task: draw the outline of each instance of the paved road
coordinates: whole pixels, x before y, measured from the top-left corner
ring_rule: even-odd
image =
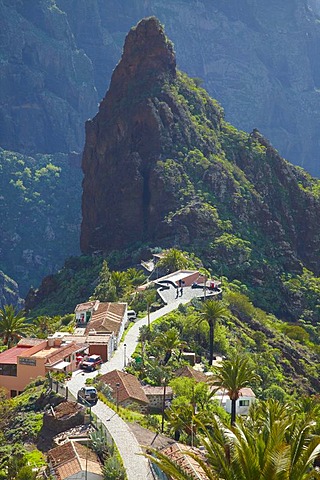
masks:
[[[123,461],[127,474],[128,480],[147,480],[153,478],[147,459],[140,455],[142,450],[138,442],[128,426],[115,412],[100,401],[91,409],[105,425],[112,436],[116,444]],[[121,370],[124,368],[125,358],[127,363],[137,347],[137,342],[140,327],[148,324],[148,317],[146,316],[135,323],[129,330],[125,338],[124,342],[121,343],[111,359],[101,366],[100,373],[104,374],[115,369]],[[166,306],[150,314],[150,323],[170,312],[174,310],[181,304],[188,303],[193,297],[203,295],[202,290],[185,287],[183,291],[182,297],[175,298],[176,293],[174,288],[165,291],[165,299],[168,303]],[[78,390],[84,385],[86,378],[94,377],[98,372],[85,373],[80,370],[76,370],[68,382],[68,388],[75,397]]]

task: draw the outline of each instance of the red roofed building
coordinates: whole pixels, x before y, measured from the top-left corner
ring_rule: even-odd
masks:
[[[170,404],[173,399],[173,392],[171,386],[166,386],[166,389],[162,386],[154,386],[146,385],[142,387],[144,392],[148,400],[149,404],[149,411],[161,411],[163,407],[164,393],[165,395],[165,405]]]
[[[239,390],[239,397],[236,403],[236,413],[240,415],[247,415],[249,411],[250,406],[255,402],[256,396],[250,387],[245,387]],[[227,390],[222,389],[215,392],[212,399],[216,399],[225,410],[229,413],[231,413],[231,401],[228,395]]]
[[[29,338],[21,339],[17,346],[0,353],[0,387],[4,387],[11,398],[19,393],[33,380],[40,376],[45,376],[48,371],[60,371],[71,372],[76,369],[76,354],[81,351],[87,348],[87,345],[79,345],[73,342],[69,343],[63,343],[62,339],[56,338],[41,339]]]
[[[72,442],[70,441],[62,445],[49,450],[48,455],[51,476],[57,480],[77,480],[85,478],[89,480],[103,480],[103,475],[101,465],[97,456],[92,450],[78,442]]]
[[[99,302],[97,308],[93,310],[91,318],[86,327],[85,334],[93,334],[91,333],[100,334],[113,334],[115,339],[115,349],[119,344],[127,322],[127,303]]]
[[[117,370],[114,370],[101,376],[98,380],[111,387],[111,393],[115,401],[120,405],[125,407],[133,403],[137,403],[141,406],[147,406],[149,402],[147,397],[139,381],[134,375]]]
[[[160,452],[167,457],[181,468],[188,476],[188,478],[191,478],[195,480],[209,480],[205,472],[201,467],[198,462],[187,453],[188,452],[198,456],[203,460],[205,460],[203,453],[197,448],[178,443],[175,443],[164,449]],[[157,468],[154,469],[157,471]]]

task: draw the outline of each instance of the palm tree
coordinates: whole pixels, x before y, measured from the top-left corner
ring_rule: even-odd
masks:
[[[112,271],[110,277],[110,287],[114,288],[117,299],[119,299],[123,294],[128,285],[128,279],[125,272],[119,271]]]
[[[210,380],[210,384],[218,388],[222,388],[226,390],[231,401],[231,424],[235,424],[236,414],[236,402],[239,397],[239,393],[241,389],[250,385],[251,383],[260,379],[253,369],[253,365],[248,356],[235,355],[232,359],[223,361],[221,365],[214,368],[214,377]]]
[[[222,303],[221,301],[211,300],[211,299],[204,302],[202,308],[201,316],[197,323],[200,324],[204,321],[208,323],[209,327],[209,346],[210,350],[209,355],[209,365],[212,365],[213,357],[214,335],[215,328],[218,320],[224,318],[227,314],[228,310]]]
[[[36,335],[39,338],[46,338],[48,334],[48,333],[52,333],[50,331],[51,322],[53,322],[49,316],[39,316],[33,320],[32,329],[32,333]]]
[[[154,346],[159,348],[159,350],[164,352],[163,364],[166,365],[169,361],[171,357],[174,350],[178,350],[181,352],[186,347],[186,343],[180,339],[180,335],[178,330],[174,327],[164,332],[160,333],[160,335],[155,339]]]
[[[30,329],[30,325],[26,321],[23,311],[15,312],[13,305],[5,305],[0,311],[0,336],[2,336],[4,345],[8,345],[8,349],[13,342],[17,342],[23,335],[25,333]]]
[[[213,417],[210,427],[206,428],[202,425],[202,434],[201,443],[205,446],[205,459],[195,452],[186,450],[185,453],[194,459],[205,473],[209,480],[307,480],[319,478],[319,474],[313,464],[320,451],[320,437],[314,434],[315,422],[311,420],[292,413],[292,407],[288,405],[282,405],[276,401],[262,402],[257,406],[253,415],[244,420],[240,418],[235,425],[230,428],[226,427],[217,417]],[[147,456],[173,479],[178,480],[183,478],[181,468],[162,454],[152,450]]]
[[[166,271],[166,273],[171,273],[178,270],[186,268],[189,266],[190,262],[184,255],[182,252],[175,248],[171,248],[165,253],[164,257],[159,260],[157,264],[157,268],[162,269]]]

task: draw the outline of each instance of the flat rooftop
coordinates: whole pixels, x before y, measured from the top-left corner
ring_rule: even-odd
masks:
[[[0,353],[0,363],[3,364],[17,364],[17,360],[18,356],[22,355],[22,356],[31,348],[33,347],[29,346],[25,346],[25,347],[21,346],[18,346],[11,348]]]

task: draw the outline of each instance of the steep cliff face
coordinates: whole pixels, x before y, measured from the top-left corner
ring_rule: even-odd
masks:
[[[175,59],[171,43],[167,40],[159,23],[154,17],[140,22],[127,36],[122,57],[113,74],[110,87],[95,118],[86,124],[86,142],[83,158],[84,173],[82,211],[81,248],[84,253],[117,249],[141,242],[157,245],[176,245],[196,252],[213,269],[224,267],[224,273],[243,280],[257,290],[270,281],[278,288],[282,288],[282,275],[289,273],[296,275],[302,273],[304,266],[316,273],[320,274],[319,199],[320,184],[302,170],[287,163],[256,129],[250,134],[239,131],[224,121],[222,108],[210,96],[192,80],[175,69]]]
[[[15,306],[19,309],[23,307],[24,302],[19,295],[19,291],[17,283],[6,275],[0,270],[0,309],[7,305],[11,304]]]
[[[95,111],[97,99],[91,62],[85,54],[77,48],[65,14],[56,7],[55,2],[39,0],[33,2],[14,0],[0,0],[1,31],[0,33],[1,45],[0,84],[0,147],[25,153],[82,151],[83,142],[83,122]]]
[[[168,129],[172,123],[172,112],[161,91],[165,82],[173,82],[176,76],[175,59],[171,43],[167,40],[158,21],[154,19],[142,20],[136,29],[132,29],[127,38],[122,59],[114,72],[109,91],[100,106],[99,113],[93,120],[86,123],[86,143],[83,158],[83,169],[85,176],[83,184],[83,218],[81,238],[81,249],[86,252],[109,248],[121,247],[137,240],[156,238],[163,233],[162,220],[169,206],[174,206],[175,202],[174,196],[165,192],[162,179],[157,174],[155,166],[162,154]]]
[[[121,0],[117,2],[109,2],[105,0],[91,0],[90,5],[84,0],[56,0],[59,7],[67,13],[69,23],[79,47],[83,48],[93,63],[97,88],[101,99],[114,66],[121,53],[122,44],[128,29],[143,17],[154,15],[166,26],[167,33],[176,46],[178,67],[193,77],[200,77],[209,93],[224,105],[227,119],[239,128],[249,132],[256,127],[271,140],[282,156],[294,163],[302,166],[313,174],[320,175],[318,136],[320,97],[319,89],[320,73],[318,58],[320,6],[318,0],[292,0],[285,2],[281,0],[229,0],[225,3],[218,0],[150,0],[143,2],[139,0]]]

